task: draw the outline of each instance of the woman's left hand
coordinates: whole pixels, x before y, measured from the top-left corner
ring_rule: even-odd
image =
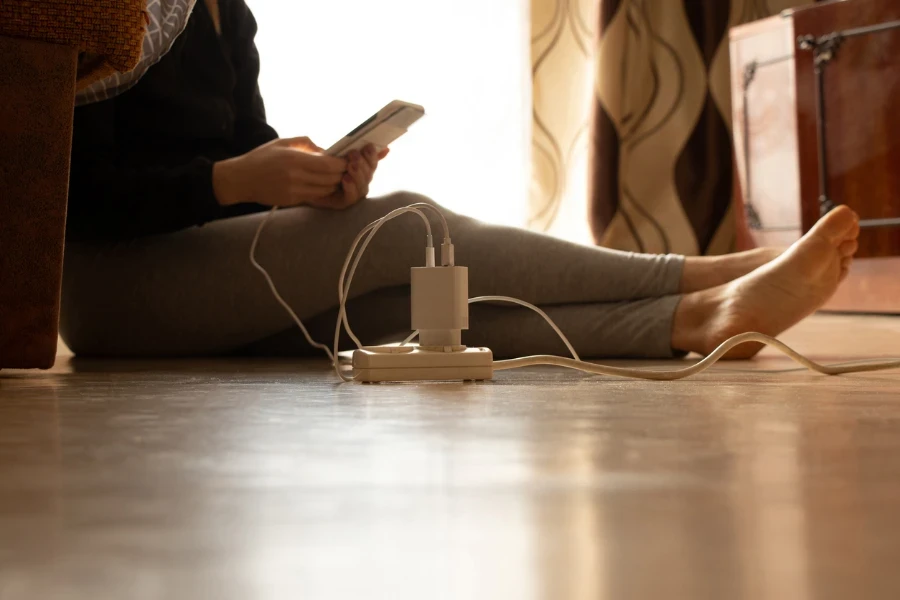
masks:
[[[346,157],[348,161],[348,169],[341,182],[341,187],[331,196],[310,202],[310,205],[325,208],[337,209],[348,208],[366,197],[369,191],[369,187],[380,160],[387,156],[390,149],[386,148],[377,153],[372,145],[368,145],[360,151],[356,150],[349,153]]]

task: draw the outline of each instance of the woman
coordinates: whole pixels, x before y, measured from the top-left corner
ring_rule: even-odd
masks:
[[[258,257],[315,338],[327,341],[334,326],[337,279],[348,247],[361,228],[395,208],[428,199],[407,193],[365,200],[381,156],[367,150],[344,159],[325,156],[306,138],[280,139],[267,122],[257,83],[259,62],[254,40],[257,25],[243,0],[199,1],[186,29],[169,52],[133,89],[114,99],[76,109],[61,331],[67,344],[79,355],[162,356],[242,354],[308,354],[313,353],[248,260],[250,243],[269,206],[292,207],[275,213],[259,244]],[[637,255],[580,246],[522,230],[486,225],[445,210],[455,245],[458,264],[469,266],[472,295],[504,294],[543,306],[584,357],[668,357],[690,351],[706,353],[730,336],[747,330],[777,335],[825,303],[846,273],[857,246],[858,222],[851,210],[836,209],[783,255],[767,249],[713,258]],[[422,223],[412,218],[391,221],[373,242],[354,283],[348,310],[355,330],[367,344],[395,340],[409,332],[409,268],[421,262]],[[523,309],[475,305],[464,343],[491,347],[498,356],[565,352],[563,345],[539,317]],[[759,348],[741,347],[731,357],[749,357]]]

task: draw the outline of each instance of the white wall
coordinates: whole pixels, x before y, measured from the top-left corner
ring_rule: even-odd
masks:
[[[530,154],[530,73],[528,0],[247,0],[259,23],[258,45],[262,64],[260,82],[270,121],[283,137],[306,135],[325,148],[392,99],[401,99],[424,105],[427,115],[393,146],[389,158],[379,167],[372,194],[405,189],[427,194],[450,208],[489,221],[517,225],[525,225]]]

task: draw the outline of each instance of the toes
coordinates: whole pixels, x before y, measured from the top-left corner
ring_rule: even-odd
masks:
[[[843,282],[847,277],[849,273],[853,260],[853,256],[845,256],[841,259],[840,266],[839,284]]]
[[[812,231],[825,237],[834,243],[838,244],[849,238],[851,239],[858,235],[858,217],[854,211],[845,205],[841,205],[830,212],[817,222]]]
[[[859,243],[857,239],[851,239],[841,243],[838,248],[839,252],[842,257],[852,257],[856,253],[858,249]]]

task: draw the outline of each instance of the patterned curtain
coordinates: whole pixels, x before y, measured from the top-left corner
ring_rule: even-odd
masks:
[[[735,227],[731,212],[733,183],[730,76],[728,33],[731,26],[763,18],[815,0],[532,0],[532,54],[534,95],[533,164],[530,211],[532,228],[576,238],[590,237],[597,244],[624,250],[693,255],[726,253],[734,248]]]

